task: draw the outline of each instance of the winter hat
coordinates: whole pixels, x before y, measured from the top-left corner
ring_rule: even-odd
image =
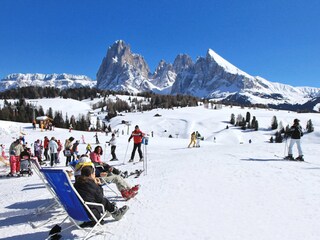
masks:
[[[70,137],[69,140],[71,142],[75,139],[72,137]]]
[[[91,161],[89,157],[85,156],[82,156],[78,161],[78,162],[75,167],[75,171],[74,175],[76,176],[80,176],[81,174],[81,169],[85,166],[90,166],[94,167],[94,165]]]
[[[301,121],[298,119],[294,119],[294,123],[299,123]]]
[[[137,126],[136,124],[135,128],[139,128],[138,124]]]

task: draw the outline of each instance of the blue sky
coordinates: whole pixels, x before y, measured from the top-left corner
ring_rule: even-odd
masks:
[[[140,54],[144,57],[153,72],[161,59],[172,63],[179,53],[187,53],[195,61],[198,56],[205,56],[208,49],[212,49],[227,60],[244,71],[254,76],[259,75],[270,81],[290,84],[294,86],[307,86],[320,87],[320,0],[204,0],[165,0],[161,1],[143,0],[113,1],[101,0],[0,0],[0,79],[11,73],[60,73],[83,74],[94,79],[103,58],[106,54],[107,48],[117,40],[122,39],[131,46],[132,52]]]

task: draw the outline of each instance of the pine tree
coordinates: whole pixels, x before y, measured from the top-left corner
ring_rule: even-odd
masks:
[[[247,112],[246,115],[246,122],[249,123],[250,122],[250,118],[251,118],[250,112]]]
[[[274,130],[278,128],[278,124],[276,116],[273,116],[271,123],[271,129]]]
[[[251,123],[251,128],[254,129],[256,128],[256,123],[257,121],[255,116],[253,116]]]
[[[314,131],[313,123],[312,123],[311,119],[309,119],[306,126],[307,132],[310,133]]]
[[[257,119],[255,122],[255,126],[254,130],[257,131],[258,131],[259,125]]]
[[[235,115],[232,113],[231,115],[230,124],[234,125],[235,123]]]

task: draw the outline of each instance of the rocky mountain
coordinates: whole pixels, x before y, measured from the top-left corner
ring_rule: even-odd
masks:
[[[60,89],[69,88],[92,87],[96,87],[96,81],[91,80],[89,77],[82,75],[60,74],[23,74],[20,73],[16,74],[11,74],[0,80],[0,91],[3,91],[14,88],[20,88],[30,86],[51,87],[62,88]]]
[[[309,102],[312,104],[314,98],[320,97],[320,89],[309,87],[295,87],[284,84],[272,82],[258,76],[252,76],[238,68],[210,49],[207,52],[205,57],[198,57],[195,62],[187,54],[179,54],[175,59],[173,64],[161,60],[154,72],[151,72],[147,63],[141,55],[132,52],[130,46],[120,39],[108,48],[106,55],[103,59],[96,76],[98,80],[94,81],[87,77],[82,75],[60,74],[13,74],[9,75],[0,81],[0,91],[12,88],[19,88],[27,86],[35,86],[65,88],[92,87],[96,87],[100,89],[108,89],[116,91],[127,91],[131,93],[137,93],[145,91],[151,91],[162,94],[187,94],[203,98],[241,103],[257,103],[284,106],[288,105],[303,104]]]
[[[148,80],[150,71],[148,66],[143,57],[137,54],[133,54],[130,49],[130,46],[125,44],[122,40],[118,41],[109,48],[106,56],[103,60],[98,71],[97,76],[97,88],[102,89],[111,89],[117,91],[127,91],[136,93],[142,91],[146,91],[153,87]]]
[[[162,59],[154,73],[151,73],[147,64],[142,56],[132,53],[130,47],[122,41],[117,41],[107,50],[107,55],[103,60],[97,74],[97,87],[101,89],[123,90],[135,93],[145,91],[152,91],[157,93],[174,94],[189,94],[195,96],[219,100],[223,99],[238,100],[249,103],[278,104],[287,104],[304,103],[315,97],[320,96],[320,89],[309,87],[294,87],[284,84],[271,82],[259,76],[254,77],[241,70],[227,61],[209,48],[205,57],[200,57],[194,62],[187,54],[181,54],[177,56],[173,64],[167,63]]]

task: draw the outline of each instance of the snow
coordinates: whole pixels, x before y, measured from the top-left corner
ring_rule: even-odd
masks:
[[[253,77],[238,68],[229,62],[219,55],[214,51],[211,49],[209,49],[208,52],[209,55],[215,60],[217,64],[224,68],[227,72],[234,74],[238,74],[241,75],[251,78]]]
[[[298,114],[293,112],[262,109],[247,109],[224,107],[220,110],[206,109],[200,106],[172,110],[158,109],[141,113],[126,113],[111,120],[111,127],[120,131],[116,153],[121,162],[128,160],[132,147],[132,142],[128,144],[127,125],[121,124],[122,120],[131,121],[130,133],[135,125],[139,125],[141,130],[149,134],[153,131],[154,137],[150,136],[147,148],[148,156],[148,172],[137,179],[128,177],[127,181],[132,185],[142,184],[137,197],[127,202],[117,201],[118,207],[127,204],[130,209],[119,222],[109,221],[103,226],[114,235],[96,236],[90,239],[128,239],[132,240],[149,239],[179,239],[270,240],[298,240],[303,239],[314,240],[319,238],[320,230],[318,226],[320,215],[319,205],[320,191],[318,185],[320,181],[319,169],[320,169],[319,155],[320,119],[318,114]],[[36,207],[49,201],[51,195],[42,185],[36,174],[30,177],[10,178],[0,178],[2,196],[0,200],[0,236],[5,239],[45,239],[48,235],[49,231],[59,220],[38,229],[33,229],[27,221],[43,222],[51,215],[47,213],[37,216],[33,214]],[[300,119],[303,128],[311,118],[316,132],[303,135],[302,146],[307,162],[294,162],[284,161],[274,155],[284,156],[287,142],[279,144],[267,142],[274,131],[270,130],[272,116],[277,116],[278,122],[282,121],[283,125],[291,124],[294,118]],[[79,141],[84,134],[86,142],[95,143],[94,132],[74,131],[70,133],[65,129],[56,129],[52,132],[48,131],[33,130],[29,124],[0,121],[0,141],[8,148],[11,142],[23,131],[29,144],[36,140],[54,136],[63,141],[71,136]],[[246,116],[247,111],[259,121],[260,131],[241,130],[228,124],[231,114]],[[200,148],[187,148],[191,131],[199,131],[204,138]],[[76,239],[84,235],[82,231],[71,228],[62,233],[64,239]],[[118,168],[130,171],[143,168],[140,163],[135,165],[127,164]],[[85,111],[81,102],[72,106],[72,111],[78,112]],[[60,102],[55,104],[66,111],[70,111],[68,100],[64,103]],[[103,143],[112,137],[99,133],[99,140]],[[108,146],[102,159],[107,160],[111,158]],[[85,144],[80,144],[80,153],[85,151]],[[1,174],[9,170],[2,167]],[[64,156],[63,160],[59,167],[64,168]],[[106,192],[106,196],[111,196],[111,192]],[[127,146],[129,151],[125,157]],[[293,154],[297,155],[296,147]],[[155,118],[155,114],[162,115]]]

